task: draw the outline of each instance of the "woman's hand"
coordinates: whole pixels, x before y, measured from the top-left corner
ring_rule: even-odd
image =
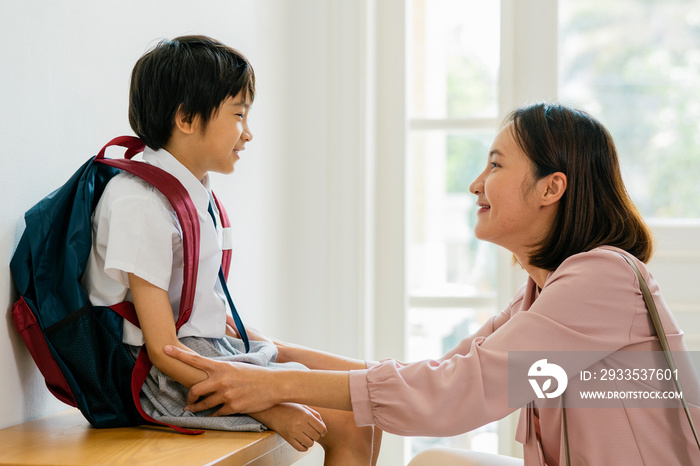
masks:
[[[264,423],[269,428],[277,432],[291,445],[297,450],[304,452],[313,446],[314,442],[318,441],[322,437],[326,435],[327,429],[319,413],[312,409],[304,405],[288,403],[284,403],[275,406],[264,413],[255,413],[253,416]]]
[[[198,412],[222,405],[215,415],[226,415],[240,413],[258,413],[283,402],[296,402],[308,405],[335,409],[352,410],[349,385],[349,371],[307,370],[286,370],[272,371],[268,369],[244,363],[217,361],[184,351],[176,346],[166,346],[164,350],[165,354],[204,372],[209,378],[192,386],[187,399],[189,412]]]
[[[187,400],[188,404],[187,410],[194,413],[206,410],[221,405],[220,409],[214,413],[215,416],[259,412],[266,410],[281,402],[279,395],[280,389],[276,390],[275,381],[270,370],[249,364],[232,362],[218,361],[203,357],[197,354],[184,351],[176,346],[166,346],[164,350],[166,354],[206,373],[208,378],[203,381],[193,385],[190,389]]]

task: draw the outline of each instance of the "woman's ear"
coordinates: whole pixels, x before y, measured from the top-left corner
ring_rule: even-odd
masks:
[[[567,188],[567,179],[566,175],[560,172],[556,172],[549,175],[542,180],[544,183],[544,190],[542,193],[542,203],[544,206],[553,204],[560,200]]]

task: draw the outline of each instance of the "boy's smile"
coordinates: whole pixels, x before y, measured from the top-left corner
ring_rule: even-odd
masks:
[[[226,98],[213,113],[206,125],[202,125],[201,118],[196,115],[191,122],[186,122],[176,117],[176,123],[171,139],[166,149],[190,170],[198,179],[202,179],[208,172],[213,172],[227,174],[233,172],[235,163],[240,159],[240,154],[245,148],[245,144],[252,140],[253,136],[248,126],[247,118],[250,107],[250,102],[246,100],[241,91],[237,96]]]
[[[209,120],[205,128],[199,130],[201,144],[199,157],[201,161],[202,168],[206,168],[206,172],[231,173],[234,169],[234,165],[240,158],[240,152],[245,149],[245,144],[253,139],[248,125],[247,118],[250,105],[240,92],[236,97],[230,97],[223,101],[215,113]]]

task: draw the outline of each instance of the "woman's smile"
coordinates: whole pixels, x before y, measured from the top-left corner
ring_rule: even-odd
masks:
[[[490,210],[490,205],[487,204],[482,202],[477,202],[476,204],[479,209],[478,208],[477,215],[483,214],[489,210]]]

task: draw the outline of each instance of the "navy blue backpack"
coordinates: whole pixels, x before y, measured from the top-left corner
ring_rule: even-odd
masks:
[[[120,427],[156,422],[140,408],[139,393],[151,366],[144,345],[136,362],[122,342],[123,318],[138,325],[133,304],[126,301],[110,307],[92,306],[80,282],[92,245],[91,216],[108,182],[122,170],[133,174],[153,185],[168,199],[177,215],[183,232],[184,274],[181,303],[176,328],[181,328],[191,314],[196,284],[199,250],[199,223],[196,210],[186,190],[176,178],[157,167],[130,159],[144,149],[144,143],[135,137],[123,136],[110,141],[95,157],[91,158],[61,187],[32,207],[25,215],[26,227],[11,261],[11,272],[20,297],[12,307],[12,320],[43,376],[49,389],[59,400],[78,408],[93,427]],[[127,148],[124,159],[105,159],[105,150],[111,146]],[[230,251],[224,251],[221,269],[227,273],[230,263]],[[224,228],[230,225],[222,205],[216,200]],[[174,427],[178,431],[188,433],[197,432]]]

